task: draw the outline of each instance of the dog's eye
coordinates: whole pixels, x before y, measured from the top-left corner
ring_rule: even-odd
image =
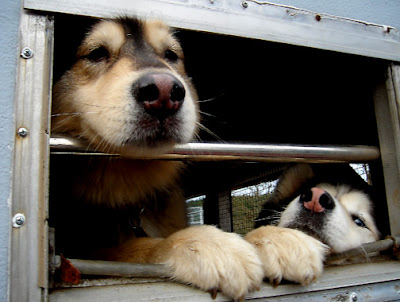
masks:
[[[179,58],[177,54],[173,51],[169,49],[165,51],[164,55],[165,59],[166,59],[171,62],[176,62]]]
[[[96,62],[104,61],[109,59],[109,54],[108,50],[104,47],[98,47],[89,53],[89,54],[85,57],[91,61]]]
[[[353,220],[357,226],[362,227],[366,227],[366,226],[363,220],[362,220],[358,217],[356,216],[351,217],[353,218]]]

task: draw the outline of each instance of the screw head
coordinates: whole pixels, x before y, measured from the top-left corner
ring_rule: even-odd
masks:
[[[356,293],[354,292],[350,294],[350,301],[355,302],[358,300],[358,297]]]
[[[248,6],[248,2],[246,1],[242,1],[242,6],[243,8],[247,8]]]
[[[21,53],[21,57],[25,59],[29,59],[33,57],[33,50],[31,48],[27,47],[23,48],[23,49]]]
[[[27,133],[29,133],[27,129],[23,127],[22,127],[18,129],[17,133],[19,137],[24,138],[29,134]]]
[[[22,227],[25,223],[26,219],[24,214],[20,213],[15,214],[12,220],[13,226],[14,228],[18,228]]]

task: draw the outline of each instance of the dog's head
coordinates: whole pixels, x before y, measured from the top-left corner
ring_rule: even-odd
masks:
[[[274,192],[264,207],[256,221],[256,227],[265,224],[277,224],[282,227],[298,229],[312,236],[326,244],[335,252],[340,252],[354,248],[366,243],[376,241],[380,237],[373,214],[373,204],[369,192],[371,188],[349,165],[305,164],[298,164],[288,168],[280,178]]]
[[[352,189],[349,185],[334,185],[323,183],[304,191],[292,201],[282,213],[278,226],[298,229],[318,239],[331,247],[332,251],[336,252],[340,252],[354,248],[366,243],[375,241],[380,237],[372,215],[372,203],[368,195],[360,191]]]
[[[85,37],[78,49],[76,62],[61,78],[55,85],[53,97],[52,128],[53,133],[62,133],[86,139],[92,147],[107,152],[117,152],[132,149],[137,153],[144,154],[163,152],[177,143],[184,143],[191,140],[195,132],[198,119],[197,95],[190,81],[186,75],[183,60],[183,53],[180,45],[171,32],[169,27],[158,21],[143,21],[127,18],[121,18],[110,20],[103,20],[95,24]]]

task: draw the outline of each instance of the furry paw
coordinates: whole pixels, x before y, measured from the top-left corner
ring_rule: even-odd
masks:
[[[224,232],[212,226],[194,226],[177,232],[160,242],[158,246],[153,250],[152,258],[156,261],[165,265],[169,273],[173,279],[181,282],[191,284],[205,291],[209,291],[214,299],[218,290],[228,297],[242,301],[248,292],[260,287],[263,277],[262,265],[259,259],[256,249],[237,234]]]
[[[303,285],[307,285],[316,280],[322,274],[324,258],[328,251],[328,247],[319,241],[304,233],[293,229],[282,228],[273,226],[264,226],[249,232],[245,237],[246,240],[255,246],[262,262],[265,277],[269,278],[270,282],[275,286],[279,285],[282,279],[293,281]]]

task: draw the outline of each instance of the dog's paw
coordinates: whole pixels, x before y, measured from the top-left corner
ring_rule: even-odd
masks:
[[[152,258],[165,265],[171,277],[175,280],[185,283],[191,284],[205,291],[209,291],[214,299],[218,290],[226,296],[233,299],[242,301],[247,293],[260,287],[263,277],[263,273],[262,266],[255,248],[240,236],[236,234],[224,232],[212,226],[195,226],[176,232],[161,242],[154,250]]]
[[[284,279],[302,284],[307,285],[316,280],[323,273],[323,261],[328,251],[328,247],[319,241],[304,233],[293,229],[282,228],[273,226],[265,226],[254,230],[248,233],[244,238],[256,247],[264,270],[264,277],[267,277],[275,287]]]

